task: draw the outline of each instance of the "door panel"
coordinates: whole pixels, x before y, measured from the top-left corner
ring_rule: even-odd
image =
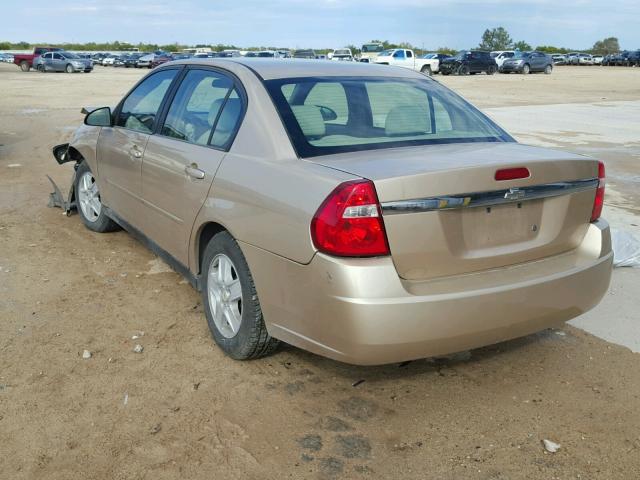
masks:
[[[145,152],[143,168],[143,198],[145,210],[143,228],[144,233],[183,264],[188,266],[188,246],[194,220],[205,200],[217,169],[226,152],[157,135],[150,138]],[[203,172],[205,178],[199,179],[186,172],[188,168],[191,173]]]
[[[116,127],[103,127],[98,140],[98,172],[104,203],[115,211],[124,219],[136,227],[142,215],[141,195],[141,178],[142,158],[149,136],[148,134]]]
[[[147,77],[129,94],[115,114],[115,127],[103,127],[98,140],[98,173],[105,204],[114,210],[125,220],[137,228],[141,228],[143,215],[141,175],[143,155],[148,141],[156,126],[157,117],[164,99],[179,71],[175,69],[171,69],[158,72]]]
[[[188,71],[177,90],[159,134],[151,137],[146,148],[142,168],[142,194],[145,210],[143,231],[161,247],[185,265],[189,264],[188,247],[193,224],[197,215],[207,196],[215,174],[237,129],[242,110],[242,102],[230,78],[215,70],[193,68]]]

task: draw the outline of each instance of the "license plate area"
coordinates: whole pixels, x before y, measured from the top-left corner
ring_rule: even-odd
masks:
[[[467,251],[479,250],[527,242],[535,239],[539,235],[544,199],[514,203],[462,209],[441,212],[444,231],[463,239],[463,243],[453,242]]]

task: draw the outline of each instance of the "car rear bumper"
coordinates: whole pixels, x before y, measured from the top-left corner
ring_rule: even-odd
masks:
[[[390,363],[447,354],[491,344],[526,335],[569,320],[587,311],[597,304],[606,292],[610,281],[613,257],[608,224],[601,220],[590,225],[583,243],[574,251],[528,263],[492,270],[425,281],[406,281],[398,277],[391,258],[355,259],[338,259],[317,253],[309,265],[298,264],[246,244],[241,244],[255,280],[267,328],[272,336],[315,353],[348,363],[366,365]]]

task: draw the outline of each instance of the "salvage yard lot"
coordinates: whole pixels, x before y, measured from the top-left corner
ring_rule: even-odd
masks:
[[[545,478],[631,479],[640,477],[640,357],[624,346],[640,351],[639,270],[615,270],[611,291],[598,308],[573,323],[616,343],[611,343],[571,326],[442,359],[429,359],[381,367],[357,367],[341,364],[286,346],[269,358],[242,363],[226,358],[211,340],[197,292],[125,232],[101,235],[85,230],[79,219],[45,207],[50,189],[46,173],[67,189],[72,165],[58,166],[51,155],[51,146],[67,141],[82,120],[81,105],[114,105],[146,71],[97,67],[90,75],[22,73],[14,65],[0,65],[0,345],[0,478],[5,479],[187,479],[378,478],[496,479]],[[640,208],[640,68],[559,67],[550,75],[504,75],[437,78],[489,113],[521,141],[595,155],[607,162],[608,180],[605,216],[617,227],[638,231]],[[545,453],[541,442],[546,438],[562,445],[556,454]],[[133,353],[136,343],[144,347],[143,353]],[[82,359],[84,349],[93,353],[90,359]]]

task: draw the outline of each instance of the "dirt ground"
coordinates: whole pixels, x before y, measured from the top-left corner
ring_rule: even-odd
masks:
[[[90,75],[22,73],[13,65],[0,64],[0,433],[0,478],[5,479],[371,479],[640,479],[640,356],[570,326],[443,359],[430,359],[381,367],[353,367],[286,346],[269,358],[242,363],[225,358],[210,338],[198,293],[124,231],[102,236],[86,230],[78,219],[46,207],[49,185],[45,173],[67,188],[71,165],[57,166],[50,147],[67,140],[82,119],[79,110],[82,105],[114,105],[144,71],[97,67]],[[567,67],[546,75],[448,78],[442,80],[481,107],[640,100],[640,69]],[[556,454],[544,452],[543,438],[562,444]],[[615,272],[614,281],[637,282],[639,276]],[[624,167],[638,175],[637,158],[626,157]],[[615,308],[603,312],[601,322],[607,322],[618,314]],[[132,352],[136,343],[145,347],[142,353]],[[93,353],[90,359],[81,358],[85,349]]]

